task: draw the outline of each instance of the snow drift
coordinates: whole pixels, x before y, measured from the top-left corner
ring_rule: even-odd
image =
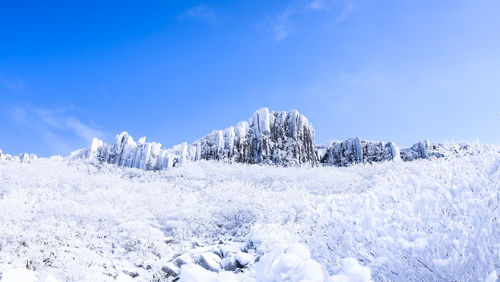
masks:
[[[500,255],[500,185],[500,147],[472,144],[465,150],[449,145],[458,152],[445,158],[354,165],[347,167],[293,167],[257,166],[209,161],[187,162],[173,169],[157,171],[128,168],[83,159],[41,158],[26,163],[2,160],[0,166],[0,276],[10,279],[24,277],[52,281],[171,281],[179,277],[181,281],[296,281],[410,281],[494,281],[498,278]]]
[[[89,148],[80,150],[67,157],[38,158],[27,154],[15,156],[0,153],[0,279],[7,281],[316,281],[496,281],[500,272],[500,146],[458,143],[437,144],[425,141],[400,149],[393,143],[366,141],[359,138],[331,142],[323,146],[314,145],[314,127],[298,112],[271,112],[261,108],[250,120],[224,130],[215,131],[191,144],[184,143],[167,149],[141,138],[136,141],[125,132],[118,135],[113,145],[94,138]],[[275,164],[263,166],[248,164]]]

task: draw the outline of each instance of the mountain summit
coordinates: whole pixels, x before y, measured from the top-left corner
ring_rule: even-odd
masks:
[[[73,157],[82,157],[127,167],[132,167],[153,170],[168,168],[186,161],[211,160],[253,164],[271,164],[283,166],[309,165],[314,166],[321,165],[346,166],[356,163],[368,163],[399,159],[409,161],[421,158],[437,157],[444,156],[436,151],[440,148],[440,144],[432,144],[427,141],[417,143],[410,148],[400,149],[392,142],[378,142],[362,140],[358,137],[348,139],[342,142],[337,141],[331,142],[326,145],[315,145],[314,128],[305,116],[294,110],[287,112],[270,111],[266,108],[261,108],[255,112],[249,120],[240,122],[236,125],[222,130],[216,130],[189,145],[185,142],[168,149],[162,148],[160,143],[152,142],[147,142],[145,137],[140,138],[137,142],[125,131],[118,135],[113,145],[94,138],[89,148],[80,151]]]

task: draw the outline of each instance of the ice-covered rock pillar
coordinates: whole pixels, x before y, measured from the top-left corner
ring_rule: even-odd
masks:
[[[175,146],[170,149],[163,149],[160,143],[152,142],[147,142],[145,137],[140,138],[136,143],[126,131],[116,135],[115,144],[104,143],[101,140],[94,138],[91,143],[84,156],[90,159],[126,167],[131,167],[149,170],[157,170],[171,167],[186,160],[195,160],[198,148],[189,146],[185,143]]]
[[[320,162],[326,165],[343,166],[347,166],[358,163],[370,163],[396,159],[400,159],[400,155],[399,148],[393,143],[378,142],[361,140],[359,137],[354,137],[341,142],[337,141],[332,142],[325,147],[318,148],[318,155]]]
[[[426,141],[421,141],[412,145],[410,148],[406,148],[401,150],[401,159],[405,161],[410,161],[418,159],[427,159],[431,157],[432,156],[437,157],[441,157],[441,155],[437,152],[436,152],[438,145],[429,143],[429,140],[424,140]]]
[[[391,155],[393,160],[401,160],[400,151],[399,147],[394,144],[396,143],[390,142],[389,141],[390,152],[391,150]]]
[[[314,141],[314,129],[307,119],[296,111],[284,112],[271,112],[266,108],[262,108],[255,112],[248,122],[239,122],[235,128],[231,127],[225,130],[215,131],[195,142],[193,146],[199,149],[199,158],[209,160],[226,160],[231,162],[254,163],[260,163],[284,165],[296,165],[306,163],[313,165],[317,163]]]
[[[253,117],[257,134],[262,135],[268,135],[270,132],[270,117],[269,110],[266,108],[261,108],[253,114]]]
[[[99,154],[99,150],[101,149],[103,145],[103,141],[100,140],[96,138],[93,138],[89,147],[87,156],[89,159],[96,160]]]

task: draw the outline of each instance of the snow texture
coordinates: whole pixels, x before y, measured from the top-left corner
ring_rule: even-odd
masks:
[[[22,154],[11,156],[13,155],[6,154],[2,154],[2,150],[0,150],[0,160],[12,160],[20,162],[27,163],[32,162],[30,161],[35,160],[38,158],[37,155],[33,154],[22,153]]]
[[[5,279],[24,275],[27,279],[51,277],[60,281],[171,281],[178,278],[183,281],[369,281],[494,281],[498,279],[500,255],[500,147],[475,144],[444,144],[442,148],[456,153],[444,158],[419,159],[409,162],[398,161],[352,165],[348,167],[294,167],[256,166],[210,161],[186,162],[170,170],[150,171],[78,159],[55,157],[32,160],[28,163],[0,160],[0,275]],[[125,138],[120,144],[134,144]],[[119,158],[127,162],[132,158]]]

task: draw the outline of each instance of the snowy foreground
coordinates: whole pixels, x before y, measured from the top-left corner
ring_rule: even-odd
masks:
[[[480,153],[430,160],[418,160],[411,162],[392,161],[346,167],[280,167],[218,163],[201,161],[162,171],[148,171],[60,158],[38,159],[28,163],[0,160],[0,273],[4,281],[100,281],[108,280],[170,281],[180,277],[180,281],[376,281],[496,281],[500,272],[500,155],[497,147],[484,147]]]

